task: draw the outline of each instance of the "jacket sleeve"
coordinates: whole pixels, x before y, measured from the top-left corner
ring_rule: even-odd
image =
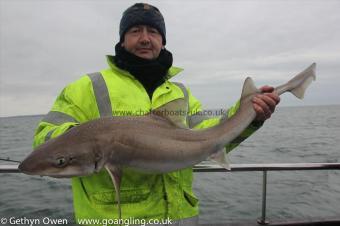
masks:
[[[220,123],[220,121],[233,116],[237,111],[240,105],[240,101],[238,101],[232,106],[227,110],[223,112],[221,111],[219,115],[213,116],[211,111],[207,111],[202,109],[201,103],[192,95],[188,88],[189,102],[189,110],[188,119],[189,127],[193,129],[200,129],[207,128],[211,127]],[[236,147],[247,138],[250,136],[264,124],[261,122],[253,122],[236,138],[230,143],[225,147],[227,154]]]
[[[93,117],[93,114],[90,109],[91,96],[91,92],[89,92],[86,86],[90,85],[87,76],[85,76],[80,79],[64,88],[55,101],[49,113],[43,117],[43,118],[39,123],[36,129],[33,141],[33,149],[50,139],[58,136],[62,134],[71,128],[89,120],[89,119]]]

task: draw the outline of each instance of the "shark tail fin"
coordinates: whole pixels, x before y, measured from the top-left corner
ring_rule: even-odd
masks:
[[[297,75],[292,79],[285,84],[277,87],[278,88],[274,88],[279,95],[287,91],[289,91],[295,96],[300,99],[303,99],[306,90],[311,83],[313,81],[317,78],[315,73],[316,67],[316,63],[314,63],[311,65],[306,69]]]

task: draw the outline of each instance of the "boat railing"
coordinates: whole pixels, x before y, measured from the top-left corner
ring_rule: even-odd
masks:
[[[261,217],[256,222],[261,225],[266,225],[270,222],[266,219],[266,215],[267,181],[267,177],[268,171],[288,171],[311,170],[340,170],[340,163],[271,163],[269,164],[232,164],[230,171],[224,168],[217,165],[211,165],[207,164],[197,165],[193,168],[195,172],[240,172],[259,171],[263,171],[262,182],[262,198]]]
[[[258,171],[263,173],[262,180],[262,200],[261,217],[257,221],[258,224],[263,225],[270,225],[270,224],[266,217],[266,209],[267,187],[267,183],[268,171],[290,171],[313,170],[340,170],[340,163],[272,163],[268,164],[231,164],[231,169],[229,170],[226,169],[214,164],[199,164],[194,166],[194,172],[198,172],[202,173],[207,172],[243,172]],[[0,165],[0,173],[20,173],[17,165]],[[292,225],[308,225],[308,222],[303,222],[300,224],[289,224]],[[340,221],[334,221],[335,223],[340,225]],[[334,225],[332,224],[326,224],[329,225]],[[325,223],[321,225],[326,225]]]

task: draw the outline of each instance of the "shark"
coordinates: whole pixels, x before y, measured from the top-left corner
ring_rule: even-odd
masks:
[[[198,130],[189,129],[184,125],[186,114],[179,114],[181,118],[168,114],[163,113],[184,109],[184,99],[177,99],[167,104],[147,115],[141,116],[133,116],[105,117],[89,121],[72,128],[63,134],[40,145],[21,162],[18,169],[25,174],[56,177],[71,177],[86,176],[106,169],[112,180],[116,193],[116,200],[114,204],[118,204],[119,216],[121,218],[120,197],[119,193],[123,167],[130,167],[144,172],[157,173],[165,173],[191,167],[210,157],[218,162],[224,167],[229,169],[224,147],[240,135],[256,118],[256,113],[253,108],[252,99],[255,95],[261,92],[249,76],[244,82],[240,99],[240,106],[236,113],[231,117],[221,121],[218,125],[209,128]],[[280,95],[286,92],[290,92],[299,99],[303,98],[307,88],[315,78],[316,63],[313,64],[284,84],[276,87],[274,91]]]

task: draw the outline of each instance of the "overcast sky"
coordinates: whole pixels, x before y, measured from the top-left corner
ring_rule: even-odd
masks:
[[[167,49],[173,53],[175,65],[186,69],[174,79],[185,83],[206,108],[228,107],[238,99],[243,82],[250,75],[258,86],[267,84],[275,86],[281,84],[313,63],[317,62],[317,81],[309,88],[303,101],[297,100],[286,93],[282,98],[281,106],[339,104],[340,70],[340,1],[308,0],[296,1],[290,0],[254,1],[192,1],[145,1],[158,7],[165,18],[167,33]],[[0,27],[0,116],[43,114],[48,112],[58,94],[64,86],[85,74],[101,70],[107,67],[105,55],[114,53],[114,45],[119,40],[118,31],[120,19],[123,11],[135,2],[123,0],[90,1],[80,0],[55,1],[21,0],[1,0]]]

